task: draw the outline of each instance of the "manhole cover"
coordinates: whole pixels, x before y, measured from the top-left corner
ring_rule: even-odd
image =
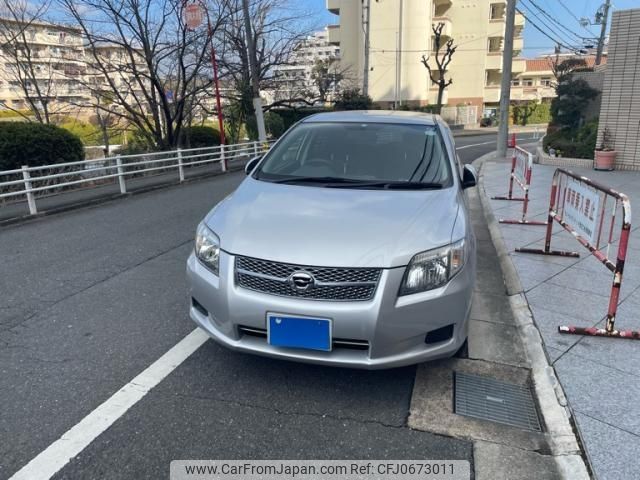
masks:
[[[455,372],[454,387],[454,412],[461,415],[495,422],[533,431],[541,431],[540,423],[530,389],[526,386],[501,382],[490,378],[458,372]]]

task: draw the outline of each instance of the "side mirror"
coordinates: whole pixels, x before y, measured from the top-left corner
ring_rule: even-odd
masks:
[[[464,189],[476,186],[477,182],[477,173],[475,167],[469,165],[465,165],[463,169],[462,188]]]
[[[246,164],[244,170],[245,170],[245,174],[248,175],[253,171],[262,158],[262,156],[258,156],[250,159]]]

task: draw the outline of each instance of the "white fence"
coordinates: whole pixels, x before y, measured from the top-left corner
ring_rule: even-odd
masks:
[[[440,115],[449,125],[472,125],[478,123],[478,107],[473,105],[468,106],[442,106]]]
[[[22,200],[26,197],[30,214],[38,213],[36,201],[41,196],[70,191],[78,188],[97,187],[117,181],[121,195],[127,193],[127,180],[129,179],[175,172],[181,182],[185,180],[185,173],[207,165],[219,165],[220,171],[225,172],[235,164],[242,164],[252,157],[269,148],[269,143],[262,145],[258,142],[246,143],[203,148],[187,149],[131,155],[117,155],[112,157],[30,167],[25,165],[20,169],[0,171],[0,202],[5,202],[9,199]]]

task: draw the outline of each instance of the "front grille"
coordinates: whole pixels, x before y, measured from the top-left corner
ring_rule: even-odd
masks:
[[[374,268],[344,268],[307,266],[283,263],[240,256],[236,258],[235,271],[236,284],[244,288],[275,295],[316,300],[353,301],[369,300],[373,297],[382,270]],[[306,290],[297,289],[289,283],[289,277],[296,272],[306,272],[314,278],[314,284]]]

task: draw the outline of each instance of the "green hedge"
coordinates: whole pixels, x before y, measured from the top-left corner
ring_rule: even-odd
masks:
[[[0,122],[0,170],[9,170],[19,168],[23,165],[35,166],[84,160],[84,149],[81,141],[77,136],[59,127],[28,122]]]
[[[514,124],[521,125],[549,123],[551,119],[550,104],[548,103],[541,103],[539,104],[531,102],[526,104],[518,104],[510,106],[510,116]]]
[[[220,145],[220,133],[215,129],[208,126],[191,126],[183,128],[183,141],[181,142],[183,147],[198,148]]]
[[[578,130],[562,129],[554,130],[550,129],[543,141],[543,149],[548,153],[550,148],[555,149],[562,157],[573,158],[593,159],[597,139],[598,121],[593,121],[586,124]]]

